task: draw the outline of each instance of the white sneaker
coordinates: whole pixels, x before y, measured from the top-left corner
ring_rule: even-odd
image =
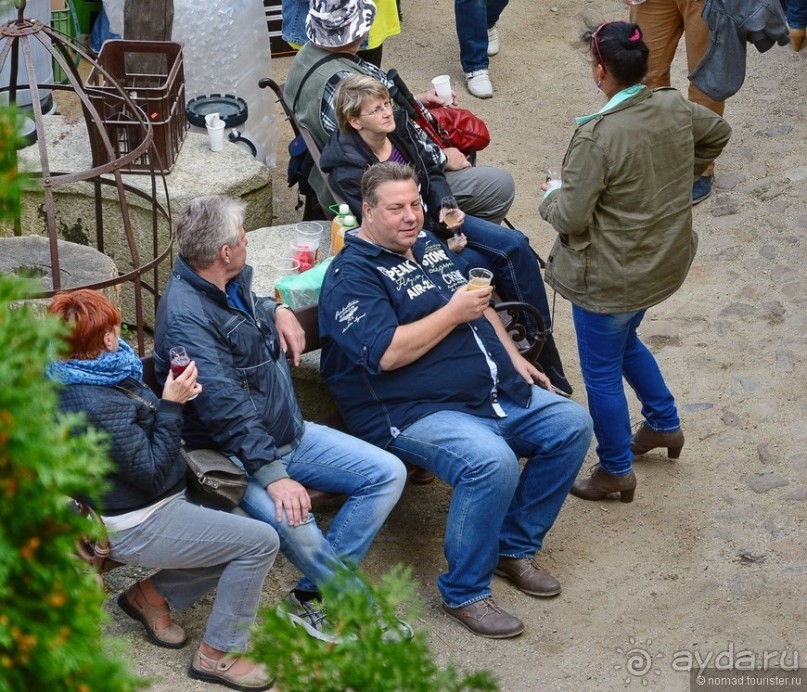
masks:
[[[475,97],[484,99],[492,97],[493,93],[493,86],[489,77],[489,71],[486,69],[466,73],[466,82],[469,92]]]
[[[493,56],[498,54],[500,49],[500,43],[497,30],[495,24],[493,27],[487,30],[488,37],[488,41],[487,56]]]

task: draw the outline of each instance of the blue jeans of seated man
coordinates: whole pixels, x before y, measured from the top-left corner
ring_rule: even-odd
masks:
[[[276,522],[276,507],[265,488],[251,477],[241,506],[249,515],[271,525],[279,534],[281,552],[304,574],[297,588],[313,591],[328,580],[342,563],[356,566],[363,560],[376,535],[401,495],[406,479],[406,471],[402,462],[393,455],[372,445],[334,429],[306,421],[304,432],[298,447],[282,459],[288,475],[303,485],[328,492],[348,495],[347,499],[332,521],[326,540],[311,513],[307,522],[296,527],[289,526],[285,513],[281,523]]]
[[[551,331],[551,318],[546,291],[537,258],[530,246],[527,238],[522,232],[493,224],[466,214],[462,229],[468,240],[467,245],[460,254],[470,267],[484,267],[495,273],[493,282],[500,297],[504,300],[511,300],[529,303],[538,309],[541,314],[546,329]]]
[[[645,314],[645,310],[615,314],[596,314],[573,305],[573,319],[575,327],[581,368],[598,445],[596,450],[603,470],[612,475],[625,475],[632,470],[633,454],[630,449],[631,429],[629,409],[622,380],[623,376],[642,404],[642,414],[648,426],[655,431],[668,431],[681,427],[674,399],[664,380],[656,360],[638,336],[637,329]]]
[[[273,565],[279,546],[278,535],[272,528],[254,520],[192,503],[180,495],[161,507],[138,526],[110,534],[111,557],[127,564],[160,570],[151,577],[152,586],[165,598],[172,610],[185,610],[205,594],[216,588],[216,594],[203,638],[204,642],[220,651],[245,651],[249,641],[249,631],[255,620],[265,576]]]
[[[555,520],[581,465],[591,440],[591,418],[579,404],[533,385],[529,407],[524,408],[503,395],[499,399],[507,417],[498,419],[479,417],[456,411],[443,411],[428,415],[404,429],[390,445],[390,449],[406,461],[431,471],[454,488],[447,520],[444,549],[449,571],[438,578],[438,586],[446,606],[459,607],[489,597],[491,579],[500,555],[521,558],[534,556]],[[528,458],[522,471],[519,464],[519,457]]]
[[[498,21],[509,0],[455,0],[455,21],[460,50],[460,60],[465,73],[489,68],[489,61],[487,53],[488,45],[487,30],[495,25]]]

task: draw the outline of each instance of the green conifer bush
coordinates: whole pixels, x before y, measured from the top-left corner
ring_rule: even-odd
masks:
[[[276,679],[276,685],[285,692],[343,692],[347,690],[426,692],[458,692],[462,690],[497,690],[497,685],[487,671],[462,675],[453,667],[439,669],[426,642],[424,631],[417,631],[412,641],[400,637],[396,614],[402,604],[415,602],[415,588],[409,568],[396,567],[381,579],[378,586],[373,586],[362,579],[365,589],[355,589],[356,575],[345,571],[321,590],[329,618],[334,624],[341,643],[331,644],[315,639],[271,609],[262,612],[254,637],[252,657],[264,663]],[[405,618],[411,622],[416,614],[410,609]]]
[[[108,463],[97,433],[74,435],[71,431],[80,421],[57,415],[57,394],[44,369],[54,355],[54,344],[61,344],[63,328],[58,320],[41,317],[32,306],[17,304],[23,293],[32,293],[37,287],[19,278],[0,275],[0,692],[34,691],[125,692],[143,687],[101,640],[102,604],[105,595],[90,567],[74,558],[76,539],[93,531],[91,523],[71,511],[66,496],[97,497]],[[14,138],[0,138],[0,217],[8,217],[18,206],[19,189],[7,166],[16,159],[8,153]],[[0,111],[0,133],[13,132],[14,113]]]

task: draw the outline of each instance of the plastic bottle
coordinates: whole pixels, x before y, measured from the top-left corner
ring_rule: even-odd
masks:
[[[350,212],[348,205],[342,204],[339,206],[337,215],[333,218],[331,229],[331,254],[335,255],[344,247],[345,232],[357,226],[356,218]]]

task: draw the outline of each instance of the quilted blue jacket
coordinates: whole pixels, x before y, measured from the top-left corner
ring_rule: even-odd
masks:
[[[121,514],[148,506],[184,488],[186,465],[179,453],[183,417],[181,404],[158,399],[147,386],[130,378],[122,383],[140,399],[136,400],[113,387],[81,384],[67,385],[60,393],[60,410],[67,412],[83,412],[92,428],[107,434],[109,455],[115,467],[109,478],[110,486],[103,496],[100,509],[102,514],[109,516]]]

